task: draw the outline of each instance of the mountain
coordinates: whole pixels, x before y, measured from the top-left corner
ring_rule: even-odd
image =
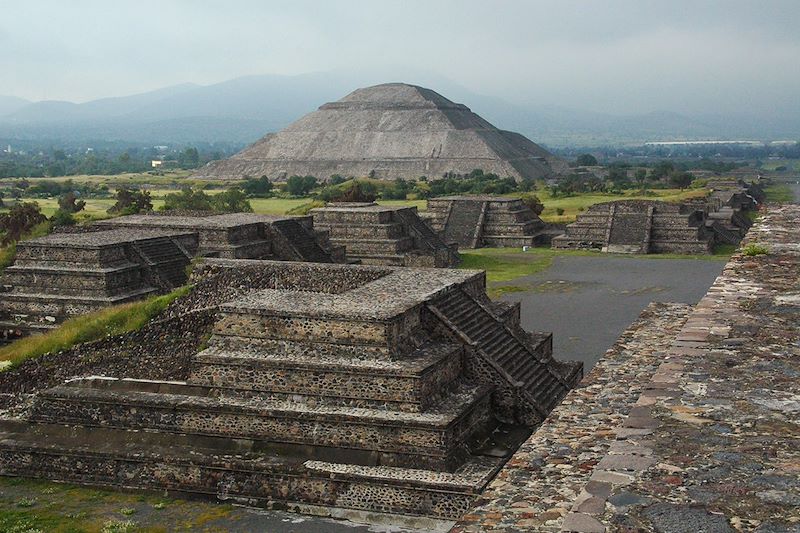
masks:
[[[6,96],[0,95],[0,117],[14,112],[32,103],[27,100],[20,98],[12,96]]]
[[[28,102],[18,98],[0,96],[0,138],[61,141],[114,140],[155,144],[204,142],[251,143],[266,133],[279,130],[326,102],[335,101],[359,87],[399,81],[429,87],[456,102],[462,103],[500,128],[519,132],[537,142],[551,146],[635,143],[651,140],[689,139],[800,139],[800,114],[773,117],[733,116],[688,116],[667,111],[623,116],[553,106],[512,104],[499,98],[475,93],[432,72],[383,68],[367,70],[341,70],[292,76],[266,75],[247,76],[205,86],[188,83],[130,96],[101,99],[79,104],[59,101]]]

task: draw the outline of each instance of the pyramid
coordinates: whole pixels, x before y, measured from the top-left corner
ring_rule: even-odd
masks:
[[[292,175],[310,175],[326,180],[332,175],[389,179],[399,178],[414,179],[423,176],[438,178],[449,172],[464,174],[476,169],[518,179],[550,177],[567,168],[565,163],[520,134],[498,129],[463,105],[455,103],[429,89],[401,83],[389,83],[356,90],[338,101],[325,104],[277,133],[269,134],[229,159],[211,162],[196,173],[195,177],[210,179],[241,179],[245,176],[258,177],[265,175],[274,180],[281,180]]]

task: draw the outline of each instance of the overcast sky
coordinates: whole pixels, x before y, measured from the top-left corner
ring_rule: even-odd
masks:
[[[435,72],[471,90],[518,103],[534,103],[617,113],[669,110],[681,112],[794,114],[800,112],[800,0],[716,1],[690,0],[631,1],[393,0],[245,1],[0,0],[0,93],[34,100],[51,99],[78,101],[131,94],[185,82],[209,84],[248,74],[295,74],[336,69],[368,69],[380,66],[421,69]]]

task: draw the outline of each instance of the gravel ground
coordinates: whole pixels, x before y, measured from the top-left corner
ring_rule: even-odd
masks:
[[[554,354],[557,359],[584,361],[586,374],[605,352],[651,302],[670,302],[694,304],[703,296],[725,265],[725,260],[663,259],[629,257],[609,257],[598,255],[598,257],[566,256],[557,257],[550,268],[534,275],[514,280],[515,285],[529,289],[525,292],[508,293],[500,299],[507,301],[521,302],[521,323],[524,328],[531,331],[550,331],[554,333]]]

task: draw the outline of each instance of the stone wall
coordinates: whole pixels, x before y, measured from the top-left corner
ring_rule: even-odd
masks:
[[[798,510],[800,447],[798,443],[797,390],[800,305],[800,234],[796,222],[800,214],[800,206],[770,206],[758,220],[742,244],[756,243],[767,248],[767,254],[752,256],[736,253],[707,293],[694,308],[681,304],[652,304],[521,448],[452,531],[457,532],[553,531],[590,532],[617,531],[792,531],[800,521]]]

